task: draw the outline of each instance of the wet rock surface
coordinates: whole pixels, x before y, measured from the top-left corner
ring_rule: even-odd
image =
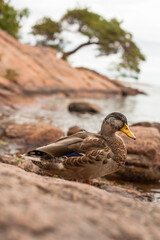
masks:
[[[71,112],[87,113],[97,113],[101,112],[101,108],[98,106],[94,104],[86,102],[73,102],[69,104],[68,109]]]
[[[32,173],[28,173],[16,167],[0,163],[0,195],[4,197],[0,197],[0,234],[1,238],[6,240],[31,239],[75,239],[79,240],[84,239],[103,239],[128,239],[151,240],[160,238],[160,230],[159,226],[160,218],[160,206],[155,204],[128,199],[85,184],[76,183],[53,178],[43,177]]]
[[[134,199],[142,201],[153,201],[154,199],[153,194],[140,191],[140,189],[136,189],[136,187],[135,187],[129,183],[125,183],[125,184],[118,181],[112,180],[114,181],[106,181],[106,179],[104,180],[96,180],[96,179],[92,181],[92,185],[93,185],[99,188],[107,191],[108,192],[114,193],[121,196],[128,198]]]

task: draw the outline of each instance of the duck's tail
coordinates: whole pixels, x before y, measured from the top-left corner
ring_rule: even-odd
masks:
[[[44,161],[48,160],[49,161],[50,159],[50,162],[52,158],[53,160],[53,156],[52,156],[49,154],[41,151],[35,150],[31,150],[33,151],[29,151],[28,153],[22,155],[22,157],[26,160],[28,160],[40,162],[46,160]]]
[[[39,162],[41,161],[41,158],[38,156],[30,156],[26,154],[22,154],[24,155],[21,155],[23,159],[27,161],[28,160],[30,160],[33,161],[31,160]]]
[[[32,162],[32,163],[45,170],[50,170],[54,172],[54,170],[60,170],[64,169],[63,163],[64,157],[56,157],[51,155],[51,154],[37,150],[34,150],[27,153],[28,154],[23,154],[22,157],[26,160],[31,160]]]

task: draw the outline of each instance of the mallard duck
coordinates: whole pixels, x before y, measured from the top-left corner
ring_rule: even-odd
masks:
[[[126,148],[124,142],[122,138],[115,133],[118,131],[125,133],[129,137],[135,140],[136,138],[130,130],[127,124],[127,118],[122,114],[118,112],[114,112],[106,116],[102,123],[101,130],[99,134],[91,133],[83,130],[70,136],[62,138],[51,144],[44,146],[38,148],[34,150],[28,152],[26,155],[31,158],[32,162],[37,165],[46,172],[54,174],[65,179],[73,179],[84,180],[88,183],[90,183],[90,180],[95,178],[104,176],[110,174],[119,170],[124,164],[126,160],[127,153]]]

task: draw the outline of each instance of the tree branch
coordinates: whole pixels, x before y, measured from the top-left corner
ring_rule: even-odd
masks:
[[[96,42],[96,41],[93,42],[89,40],[89,41],[80,45],[71,51],[67,52],[64,52],[62,56],[62,59],[65,59],[70,55],[76,52],[80,49],[85,46],[96,44],[100,44],[100,42]]]

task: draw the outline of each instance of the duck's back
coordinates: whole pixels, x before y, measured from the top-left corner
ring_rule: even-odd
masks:
[[[85,131],[81,131],[73,135],[67,137],[61,138],[55,142],[51,144],[37,148],[34,150],[28,152],[27,154],[28,156],[32,156],[36,155],[37,156],[41,156],[45,154],[51,157],[56,156],[54,157],[58,157],[66,155],[71,154],[74,152],[81,153],[88,150],[94,144],[96,138],[98,142],[99,141],[99,145],[97,141],[97,147],[101,147],[103,141],[105,140],[98,140],[101,139],[101,136],[97,134],[90,133]]]

